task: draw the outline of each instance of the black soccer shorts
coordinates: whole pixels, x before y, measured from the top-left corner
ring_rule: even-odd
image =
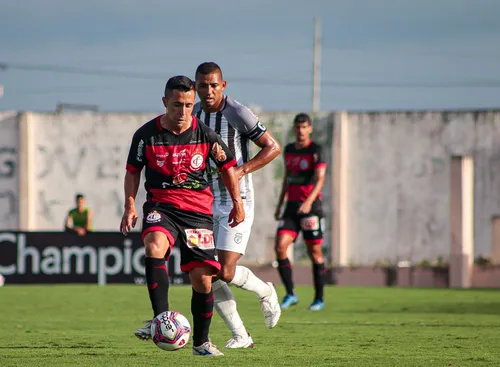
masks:
[[[288,203],[283,216],[278,225],[277,235],[284,234],[289,234],[295,239],[302,230],[304,242],[308,245],[322,244],[323,240],[323,212],[320,204],[315,203],[309,213],[305,214],[296,214],[301,203]]]
[[[196,267],[212,266],[214,275],[220,271],[221,267],[220,263],[215,259],[215,245],[213,233],[213,220],[211,215],[183,211],[164,204],[159,203],[145,202],[143,208],[142,238],[144,238],[148,232],[159,231],[165,234],[169,240],[170,246],[179,246],[181,255],[181,270],[187,274]],[[165,256],[165,260],[168,260],[170,253],[170,248]]]

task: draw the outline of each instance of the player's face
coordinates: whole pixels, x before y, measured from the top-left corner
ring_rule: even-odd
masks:
[[[196,84],[196,89],[201,102],[204,107],[209,109],[218,107],[222,102],[223,97],[223,93],[226,87],[226,81],[222,80],[222,76],[220,72],[216,72],[205,75],[198,73],[197,72],[195,80]]]
[[[85,199],[83,198],[78,198],[77,201],[77,208],[81,210],[85,207]]]
[[[310,136],[312,132],[312,126],[309,122],[305,121],[307,122],[298,122],[294,124],[294,131],[296,138],[297,142],[303,142],[309,140]]]
[[[191,116],[193,109],[195,101],[195,91],[193,90],[186,92],[178,90],[173,90],[168,93],[167,97],[163,97],[163,102],[166,109],[166,114],[169,120],[177,125],[181,126],[191,121]]]

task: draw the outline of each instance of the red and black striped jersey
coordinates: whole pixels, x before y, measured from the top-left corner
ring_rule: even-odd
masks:
[[[220,171],[233,167],[236,163],[233,155],[227,146],[215,132],[204,124],[198,122],[194,115],[191,128],[178,135],[162,128],[160,121],[161,115],[138,128],[133,137],[128,157],[126,169],[133,173],[140,172],[145,166],[145,186],[148,201],[164,203],[181,210],[190,211],[206,214],[212,214],[213,195],[205,178],[205,172],[208,167],[208,159],[212,160]]]
[[[296,148],[295,143],[291,143],[286,146],[284,152],[285,166],[287,177],[287,200],[290,202],[301,202],[305,201],[312,191],[314,187],[314,181],[315,169],[327,167],[321,146],[311,141],[308,146],[300,149]],[[321,200],[322,196],[320,191],[317,199]]]

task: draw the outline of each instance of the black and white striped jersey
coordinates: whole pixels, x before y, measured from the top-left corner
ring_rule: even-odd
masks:
[[[258,118],[250,109],[229,96],[224,96],[224,104],[220,111],[212,113],[205,113],[202,109],[200,101],[195,105],[193,113],[201,122],[206,124],[216,132],[226,144],[235,157],[238,166],[240,166],[251,158],[249,152],[249,140],[257,140],[265,133],[266,129],[260,122]],[[220,204],[227,205],[231,204],[231,198],[220,176],[217,168],[214,164],[210,163],[210,167],[206,172],[208,182],[214,195],[214,202]],[[252,202],[254,192],[251,174],[246,174],[240,181],[240,190],[242,198],[246,202]]]

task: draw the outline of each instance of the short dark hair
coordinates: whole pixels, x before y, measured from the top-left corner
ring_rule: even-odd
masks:
[[[194,90],[195,83],[188,77],[183,75],[180,75],[172,77],[167,81],[165,88],[164,95],[166,97],[170,91],[175,90],[179,90],[184,92],[188,92],[189,91]]]
[[[294,124],[299,123],[308,122],[311,126],[312,122],[312,121],[309,115],[305,113],[300,113],[296,115],[294,119]]]
[[[78,202],[79,199],[84,199],[84,195],[82,194],[77,194],[75,197],[75,198]]]
[[[219,72],[222,77],[222,71],[218,64],[214,62],[204,62],[197,67],[195,75],[199,73],[203,75],[207,75],[215,72]]]

